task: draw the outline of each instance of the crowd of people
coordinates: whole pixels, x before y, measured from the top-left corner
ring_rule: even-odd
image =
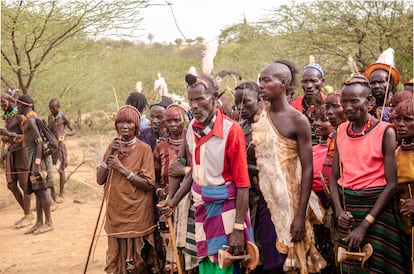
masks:
[[[55,98],[51,100],[49,104],[50,114],[47,121],[43,120],[36,111],[33,99],[28,95],[18,96],[17,90],[9,89],[1,95],[1,106],[4,112],[2,116],[6,127],[0,129],[0,135],[2,135],[2,143],[6,145],[1,153],[1,159],[4,163],[7,185],[8,189],[12,192],[18,203],[23,210],[24,216],[13,224],[19,229],[32,225],[34,218],[31,212],[31,194],[35,194],[36,202],[36,223],[24,234],[40,234],[53,230],[53,225],[51,214],[57,207],[57,203],[63,203],[65,179],[65,168],[67,164],[67,155],[65,141],[66,136],[73,136],[77,132],[70,122],[69,118],[61,112],[59,100]],[[56,195],[54,184],[54,164],[60,176],[60,184],[59,195]]]
[[[413,80],[405,83],[402,91],[397,91],[401,75],[393,65],[380,62],[373,63],[361,74],[355,69],[341,87],[324,94],[325,75],[321,66],[313,61],[299,70],[289,60],[278,60],[260,69],[258,80],[241,82],[234,90],[234,106],[230,108],[221,107],[218,83],[212,75],[186,74],[188,106],[163,95],[153,96],[149,102],[142,93],[132,92],[116,114],[114,125],[118,135],[108,146],[102,162],[97,169],[97,183],[104,186],[104,198],[106,203],[105,230],[108,237],[106,273],[239,273],[245,272],[259,273],[412,273],[412,229],[414,213],[413,185],[414,181],[414,117]],[[49,105],[51,113],[47,124],[57,139],[58,146],[52,153],[44,149],[45,138],[31,98],[25,94],[17,98],[7,91],[0,96],[6,128],[0,131],[9,145],[5,155],[7,183],[26,215],[15,226],[19,228],[31,225],[30,192],[36,195],[37,221],[27,233],[43,233],[53,229],[50,208],[54,201],[62,201],[67,161],[64,139],[76,133],[68,117],[59,111],[59,100],[52,99]],[[60,175],[60,196],[55,198],[51,173],[54,164]],[[222,249],[235,256],[249,254],[246,260],[236,260],[223,267]],[[292,99],[291,95],[298,85],[302,85],[303,95]],[[256,245],[258,252],[251,252],[245,245]],[[252,270],[247,264],[252,261],[259,261]],[[149,106],[149,119],[144,116],[145,106]]]

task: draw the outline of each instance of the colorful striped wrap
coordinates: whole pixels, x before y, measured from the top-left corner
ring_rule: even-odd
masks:
[[[194,203],[196,209],[195,214],[195,228],[196,238],[197,256],[201,259],[207,256],[215,255],[212,257],[214,263],[218,263],[217,253],[220,249],[224,249],[228,245],[228,241],[233,230],[236,212],[236,200],[237,188],[233,182],[228,182],[219,186],[201,186],[194,182],[192,183],[192,192]],[[244,227],[245,242],[250,241],[254,241],[249,214],[250,213],[246,212]]]
[[[361,247],[368,243],[372,245],[374,252],[372,256],[367,261],[365,270],[361,269],[361,262],[353,261],[344,261],[341,266],[343,273],[410,273],[409,269],[410,257],[408,249],[403,239],[403,233],[397,206],[396,199],[393,198],[387,205],[384,211],[368,229],[364,239],[361,244]],[[384,189],[384,187],[375,187],[357,191],[348,189],[344,189],[346,209],[352,213],[354,220],[351,230],[355,229],[364,219],[370,211]],[[339,245],[347,249],[347,244],[341,240],[348,235],[348,231],[339,227]],[[342,193],[340,193],[341,197],[342,200]]]

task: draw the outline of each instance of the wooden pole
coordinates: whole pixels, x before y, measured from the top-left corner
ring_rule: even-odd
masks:
[[[92,239],[89,247],[88,254],[83,273],[86,274],[91,254],[94,244],[96,236],[96,234],[99,224],[103,209],[103,206],[107,196],[108,198],[111,185],[111,179],[113,171],[114,170],[110,169],[109,172],[105,185],[105,186],[107,189],[107,191],[105,191],[102,199],[99,211],[97,220],[95,226]],[[117,155],[115,152],[115,157],[117,157]]]
[[[412,248],[411,246],[412,250],[411,258],[412,266],[412,273],[414,273],[414,228],[412,225],[411,229],[412,237],[411,235],[412,244]],[[410,183],[408,183],[408,187],[410,199],[414,198],[413,197],[411,189],[411,187]]]
[[[177,268],[178,272],[178,274],[182,274],[181,262],[179,257],[178,250],[176,243],[175,233],[174,230],[172,221],[172,217],[171,216],[166,220],[168,220],[168,224],[169,230],[171,237],[171,244],[173,248],[174,254],[176,261]]]

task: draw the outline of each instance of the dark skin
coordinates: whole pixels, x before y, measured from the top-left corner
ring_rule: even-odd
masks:
[[[388,82],[388,72],[384,70],[380,69],[376,69],[378,70],[373,71],[369,78],[371,89],[372,94],[376,101],[376,105],[379,106],[383,106],[384,100],[386,100],[386,106],[389,106],[389,102],[391,97],[391,95],[395,88]],[[387,98],[385,98],[387,88],[388,86],[388,93]]]
[[[273,123],[276,128],[284,137],[297,141],[299,158],[302,166],[301,189],[298,211],[296,213],[291,225],[290,233],[294,242],[300,241],[304,238],[305,224],[305,219],[308,201],[310,196],[313,180],[313,173],[311,137],[311,131],[309,123],[306,117],[290,106],[286,97],[286,92],[290,84],[291,78],[291,74],[289,69],[286,65],[278,63],[272,63],[263,68],[259,77],[259,84],[261,91],[261,95],[262,99],[270,102],[270,116]]]
[[[26,188],[29,174],[28,170],[15,170],[18,172],[17,176],[17,180],[11,184],[7,185],[9,189],[13,194],[19,204],[23,210],[25,215],[30,215],[30,207],[31,195],[26,194]],[[5,140],[12,146],[17,145],[23,141],[23,136],[21,131],[20,126],[23,116],[21,115],[16,115],[8,122],[6,122],[6,129],[0,129],[0,135],[5,136]],[[2,95],[1,100],[1,107],[4,112],[12,110],[14,102],[11,97],[7,97]],[[18,181],[20,188],[20,190],[16,182]]]
[[[111,144],[111,152],[104,161],[109,167],[109,169],[106,169],[101,166],[98,167],[97,172],[97,183],[101,185],[105,184],[107,180],[110,168],[118,172],[124,175],[125,177],[129,175],[131,171],[127,169],[117,157],[115,152],[120,149],[121,145],[122,145],[120,141],[128,142],[135,138],[137,129],[134,123],[121,121],[116,124],[117,131],[120,137],[114,139]],[[133,178],[130,181],[134,186],[144,191],[148,192],[153,190],[153,187],[147,179],[142,177],[138,174],[134,174]]]
[[[308,100],[308,102],[312,102],[314,97],[320,95],[320,91],[325,81],[325,80],[319,72],[315,69],[311,68],[308,68],[303,71],[301,83],[302,87],[304,91],[304,95]]]
[[[259,101],[258,94],[256,91],[252,90],[245,88],[247,89],[237,89],[234,96],[235,96],[235,104],[238,111],[238,114],[242,119],[247,120],[251,123],[253,122],[254,116],[259,110]]]
[[[335,96],[337,99],[337,101],[332,103],[326,103],[326,105],[327,115],[330,123],[335,127],[339,126],[341,123],[345,122],[347,118],[346,117],[344,113],[343,109],[340,103],[340,96]]]
[[[206,89],[203,85],[200,84],[187,90],[189,104],[195,119],[205,125],[209,123],[214,115],[215,111],[215,105],[213,93],[210,89]],[[163,209],[163,212],[171,211],[185,195],[190,191],[192,182],[192,172],[190,171],[184,179],[181,186],[170,201],[164,201],[157,206],[161,208],[169,206],[170,210]],[[244,222],[248,206],[248,194],[249,196],[248,188],[237,188],[236,201],[236,212],[235,223],[243,224]],[[244,248],[244,232],[241,230],[233,230],[229,240],[229,252],[235,255],[243,254]],[[188,144],[187,147],[188,152]]]
[[[329,121],[326,116],[319,116],[315,121],[315,135],[322,138],[322,140],[327,140],[328,137],[330,133],[334,128]]]
[[[36,198],[36,207],[37,217],[36,224],[25,233],[35,233],[38,231],[45,229],[49,229],[53,226],[51,218],[49,196],[47,189],[34,190]],[[31,117],[27,122],[24,127],[24,144],[27,145],[35,143],[36,145],[36,161],[32,166],[30,171],[30,176],[38,176],[40,169],[40,164],[43,156],[42,153],[43,147],[42,143],[36,143],[35,140],[41,137],[39,130],[36,123],[35,118]],[[19,103],[18,106],[20,114],[25,115],[32,111],[32,107]],[[45,215],[45,221],[43,224],[43,212]]]
[[[164,107],[157,105],[155,105],[151,107],[150,112],[150,123],[152,131],[157,134],[157,138],[163,135],[165,129],[164,126],[164,121],[166,109]]]
[[[386,181],[387,182],[383,191],[374,205],[369,214],[376,218],[380,216],[396,192],[398,187],[397,182],[397,172],[395,154],[396,142],[394,130],[387,129],[384,135],[382,147],[384,158],[384,169]],[[341,104],[347,117],[353,124],[353,131],[361,131],[369,118],[368,110],[370,93],[369,88],[358,84],[354,85],[344,86],[342,95]],[[340,156],[335,145],[335,148],[332,170],[332,174],[329,180],[330,184],[330,190],[338,221],[339,226],[346,229],[350,228],[353,222],[353,215],[349,212],[345,212],[339,195],[340,187],[337,182],[340,177],[340,171],[339,162]],[[358,249],[363,240],[370,225],[365,219],[343,240],[348,243],[348,247],[352,249]]]
[[[59,118],[55,121],[54,117],[58,114],[60,109],[60,105],[58,101],[50,101],[49,107],[51,114],[48,118],[48,125],[51,129],[54,134],[59,141],[59,142],[63,142],[66,136],[72,136],[76,134],[76,130],[75,129],[70,122],[69,118],[64,114]],[[59,196],[63,199],[64,190],[64,186],[66,182],[65,174],[64,169],[65,168],[62,164],[58,169],[60,181],[60,185]],[[69,132],[65,132],[65,128],[69,128]]]
[[[182,114],[176,109],[172,108],[168,109],[165,115],[165,125],[170,139],[175,140],[180,140],[184,137],[182,135],[184,127],[184,121],[181,116]],[[169,183],[161,190],[161,176],[161,169],[155,168],[156,181],[157,191],[157,196],[163,199],[165,199],[169,191]],[[175,159],[170,159],[170,163]],[[161,167],[161,163],[160,164]]]
[[[409,143],[414,140],[414,115],[397,115],[393,123],[396,129],[398,137],[405,140]],[[414,224],[413,216],[414,212],[414,198],[408,199],[400,199],[400,209],[401,213],[407,217],[410,225]]]

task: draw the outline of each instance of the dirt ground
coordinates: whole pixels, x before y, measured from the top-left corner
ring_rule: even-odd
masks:
[[[102,197],[102,188],[96,184],[95,173],[95,167],[101,162],[102,156],[112,137],[97,135],[82,136],[78,135],[67,138],[69,163],[67,176],[77,168],[68,181],[65,188],[65,199],[52,214],[54,230],[45,234],[35,235],[25,235],[24,232],[30,227],[19,229],[14,228],[14,222],[22,217],[23,213],[5,183],[4,169],[0,169],[0,273],[29,273],[33,274],[62,273],[83,273],[83,271],[97,218]],[[105,232],[102,228],[94,255],[90,260],[87,273],[104,273],[106,245]],[[55,186],[58,192],[58,174],[55,174]],[[32,208],[34,208],[35,197],[32,196]]]

